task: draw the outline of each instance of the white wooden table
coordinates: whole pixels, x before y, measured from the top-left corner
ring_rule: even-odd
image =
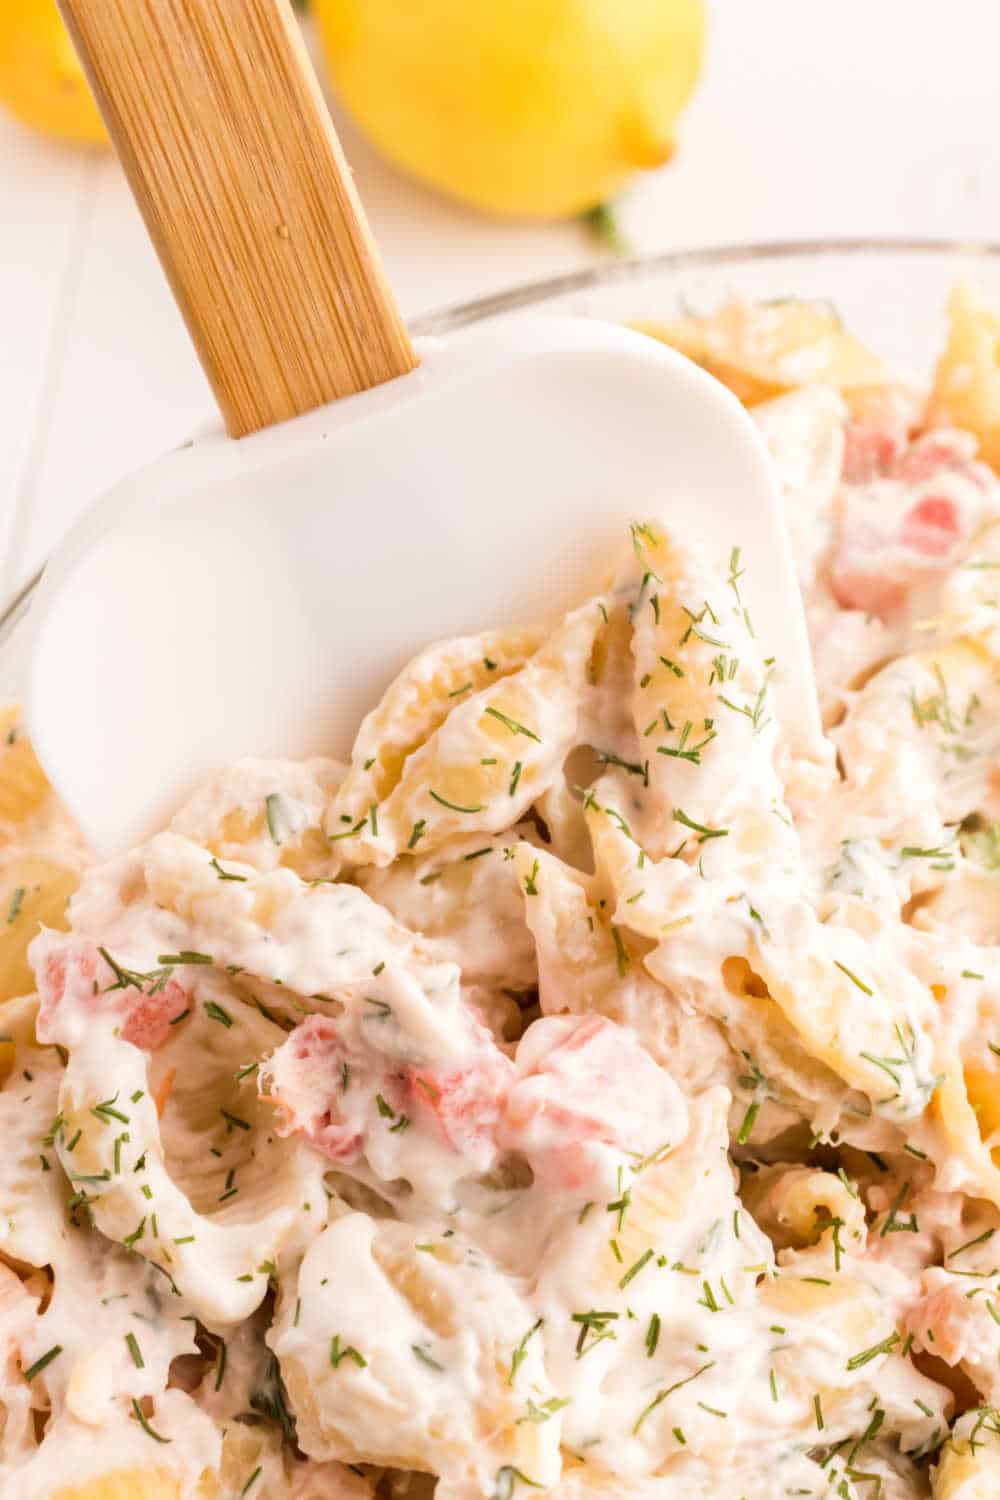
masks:
[[[1000,4],[993,0],[778,0],[713,0],[709,62],[673,164],[633,188],[622,203],[620,221],[637,252],[761,238],[870,235],[931,235],[1000,240],[1000,120],[997,113]],[[29,576],[88,499],[128,471],[177,443],[212,414],[211,398],[114,160],[50,146],[0,118],[0,598]],[[381,161],[339,116],[342,137],[404,310],[408,315],[598,261],[604,253],[578,226],[497,225],[409,183]]]

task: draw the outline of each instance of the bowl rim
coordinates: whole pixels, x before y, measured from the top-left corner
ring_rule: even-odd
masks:
[[[850,236],[737,241],[616,258],[571,272],[515,284],[503,290],[425,313],[407,321],[413,336],[439,336],[483,320],[592,288],[628,283],[651,273],[665,273],[764,260],[790,260],[803,256],[914,255],[929,254],[987,259],[1000,258],[1000,240],[962,239],[943,237]],[[3,603],[0,613],[0,652],[27,611],[45,568],[45,563]]]
[[[650,272],[669,272],[761,260],[788,260],[807,255],[901,255],[935,254],[987,258],[1000,257],[1000,240],[935,237],[851,236],[738,241],[617,258],[599,265],[511,286],[500,291],[424,314],[410,320],[410,329],[416,336],[441,334],[481,320],[592,287],[626,283]]]

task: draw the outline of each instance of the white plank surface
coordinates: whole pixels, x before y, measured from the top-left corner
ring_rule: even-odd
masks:
[[[1000,239],[1000,159],[996,105],[1000,10],[995,0],[951,0],[945,11],[932,0],[711,0],[712,30],[708,65],[673,164],[630,190],[620,216],[636,251],[763,238],[850,234],[931,235]],[[3,120],[0,124],[0,201],[3,205],[3,252],[0,267],[0,540],[3,592],[29,575],[91,495],[183,438],[212,413],[210,397],[115,163],[50,148]],[[495,224],[415,186],[381,162],[345,121],[343,138],[405,312],[414,313],[597,261],[603,254],[576,225]]]

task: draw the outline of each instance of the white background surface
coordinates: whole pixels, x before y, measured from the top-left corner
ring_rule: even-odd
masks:
[[[1000,0],[779,0],[710,0],[712,32],[705,76],[682,128],[680,151],[671,165],[630,190],[621,206],[620,220],[636,252],[762,238],[868,235],[934,235],[1000,240]],[[88,499],[128,471],[175,444],[213,413],[210,396],[114,160],[48,145],[0,118],[0,597],[29,576]],[[576,225],[528,226],[488,222],[409,183],[383,164],[338,115],[346,149],[405,314],[412,314],[603,259],[603,253]]]

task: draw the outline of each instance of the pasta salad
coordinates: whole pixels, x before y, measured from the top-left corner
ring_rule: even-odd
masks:
[[[782,483],[808,615],[828,742],[817,761],[792,756],[770,697],[782,663],[763,656],[746,606],[740,546],[709,553],[641,507],[601,594],[553,624],[441,642],[418,653],[360,727],[350,763],[245,761],[206,780],[164,830],[128,854],[94,863],[56,803],[12,708],[0,729],[0,1493],[24,1500],[422,1500],[522,1500],[547,1490],[563,1499],[833,1496],[843,1500],[981,1500],[1000,1491],[1000,480],[999,324],[970,290],[959,290],[931,396],[897,378],[821,304],[733,304],[646,330],[702,362],[754,409]]]

